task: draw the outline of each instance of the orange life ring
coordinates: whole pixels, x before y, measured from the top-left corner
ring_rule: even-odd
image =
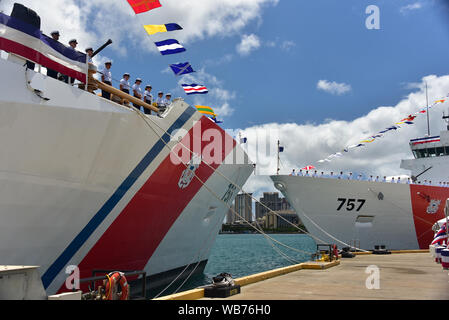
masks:
[[[106,290],[105,288],[106,296],[106,300],[115,300],[114,297],[113,292],[115,288],[118,289],[119,284],[121,288],[121,293],[119,297],[119,300],[128,300],[129,298],[129,285],[126,278],[124,274],[120,272],[114,272],[107,275],[108,279],[106,285]]]

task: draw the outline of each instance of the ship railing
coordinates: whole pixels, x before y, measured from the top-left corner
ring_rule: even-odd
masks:
[[[131,102],[132,103],[138,106],[154,112],[159,113],[160,109],[152,105],[148,104],[141,100],[109,85],[105,83],[94,78],[94,76],[97,72],[96,66],[92,64],[89,64],[88,76],[88,80],[87,91],[94,94],[94,91],[100,89],[111,94],[111,101],[122,104],[127,104]],[[83,89],[85,88],[84,84],[79,84],[80,88]],[[117,102],[115,99],[115,96],[119,98]]]

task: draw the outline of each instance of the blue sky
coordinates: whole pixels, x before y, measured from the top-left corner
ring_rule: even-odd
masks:
[[[291,1],[281,0],[276,5],[268,4],[263,6],[262,15],[237,32],[188,41],[185,45],[187,52],[177,55],[162,57],[158,53],[131,49],[123,57],[111,49],[103,53],[114,60],[114,74],[117,79],[126,71],[143,78],[157,89],[173,91],[176,96],[185,97],[177,83],[179,79],[170,72],[163,72],[170,63],[190,61],[194,68],[217,78],[222,88],[230,93],[229,106],[235,111],[224,118],[226,128],[243,128],[269,122],[322,123],[325,119],[350,120],[364,115],[377,106],[394,104],[411,91],[407,84],[417,82],[424,76],[430,74],[442,75],[446,73],[449,60],[449,25],[445,22],[444,1],[331,1],[327,0],[309,1]],[[368,30],[365,26],[366,6],[376,4],[380,10],[380,30]],[[317,89],[318,80],[341,83],[351,86],[350,91],[340,95],[333,94]],[[255,35],[260,43],[258,48],[243,56],[236,51],[236,46],[240,43],[242,35]],[[151,43],[162,38],[176,38],[191,30],[185,30],[155,37],[148,37],[144,31],[130,35],[134,40]],[[152,23],[152,14],[157,11],[169,10],[163,7],[135,19],[143,23]],[[201,97],[201,103],[219,108],[218,100]],[[203,84],[212,89],[218,84],[208,83],[206,78]],[[194,104],[194,99],[186,97],[187,101]]]

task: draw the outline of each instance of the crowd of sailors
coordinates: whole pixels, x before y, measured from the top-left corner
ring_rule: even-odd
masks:
[[[373,177],[375,176],[371,175],[370,174],[369,179],[361,174],[355,175],[351,172],[344,174],[343,172],[335,173],[332,170],[328,175],[324,171],[318,172],[318,170],[313,171],[303,171],[302,169],[297,172],[294,168],[290,176],[297,176],[317,178],[335,179],[342,180],[350,180],[363,181],[376,182],[404,184],[412,184],[432,186],[447,187],[449,188],[449,182],[445,182],[441,181],[437,184],[431,181],[426,179],[422,181],[414,181],[409,177],[401,179],[401,177],[394,178],[396,177],[387,178],[385,175],[382,179],[380,176]]]
[[[135,98],[139,99],[148,104],[158,108],[161,113],[165,111],[172,103],[172,97],[171,93],[164,94],[164,92],[159,91],[156,98],[153,97],[152,92],[153,89],[151,85],[146,85],[144,91],[142,88],[142,78],[136,78],[132,86],[130,82],[131,76],[129,73],[125,73],[119,83],[120,89],[121,91],[134,96]],[[101,81],[108,85],[112,86],[112,74],[111,69],[112,65],[112,61],[107,61],[99,71],[101,75]],[[75,79],[69,77],[58,73],[59,72],[47,68],[47,76],[69,83],[73,85],[75,81]],[[93,48],[87,48],[85,51],[88,59],[88,63],[93,63],[92,59],[94,52]],[[78,43],[76,39],[71,39],[68,44],[70,49],[77,50]],[[59,42],[60,35],[59,31],[53,31],[50,36],[54,41]],[[110,100],[114,98],[109,92],[102,90],[101,96],[106,99]],[[143,112],[146,114],[151,114],[151,110],[144,108]],[[137,109],[141,110],[140,106],[133,104]]]

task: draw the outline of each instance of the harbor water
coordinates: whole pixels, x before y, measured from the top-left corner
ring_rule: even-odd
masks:
[[[222,234],[218,236],[211,252],[209,260],[203,274],[198,274],[192,277],[182,287],[180,291],[184,291],[196,288],[200,286],[207,285],[212,283],[212,277],[224,272],[229,273],[235,278],[246,276],[311,260],[311,254],[316,251],[316,243],[310,236],[303,234],[270,234],[269,237],[297,250],[293,250],[266,239],[262,234]],[[163,295],[174,293],[183,282],[175,282]],[[274,249],[273,245],[285,255],[281,254]],[[151,297],[160,292],[150,292]]]

